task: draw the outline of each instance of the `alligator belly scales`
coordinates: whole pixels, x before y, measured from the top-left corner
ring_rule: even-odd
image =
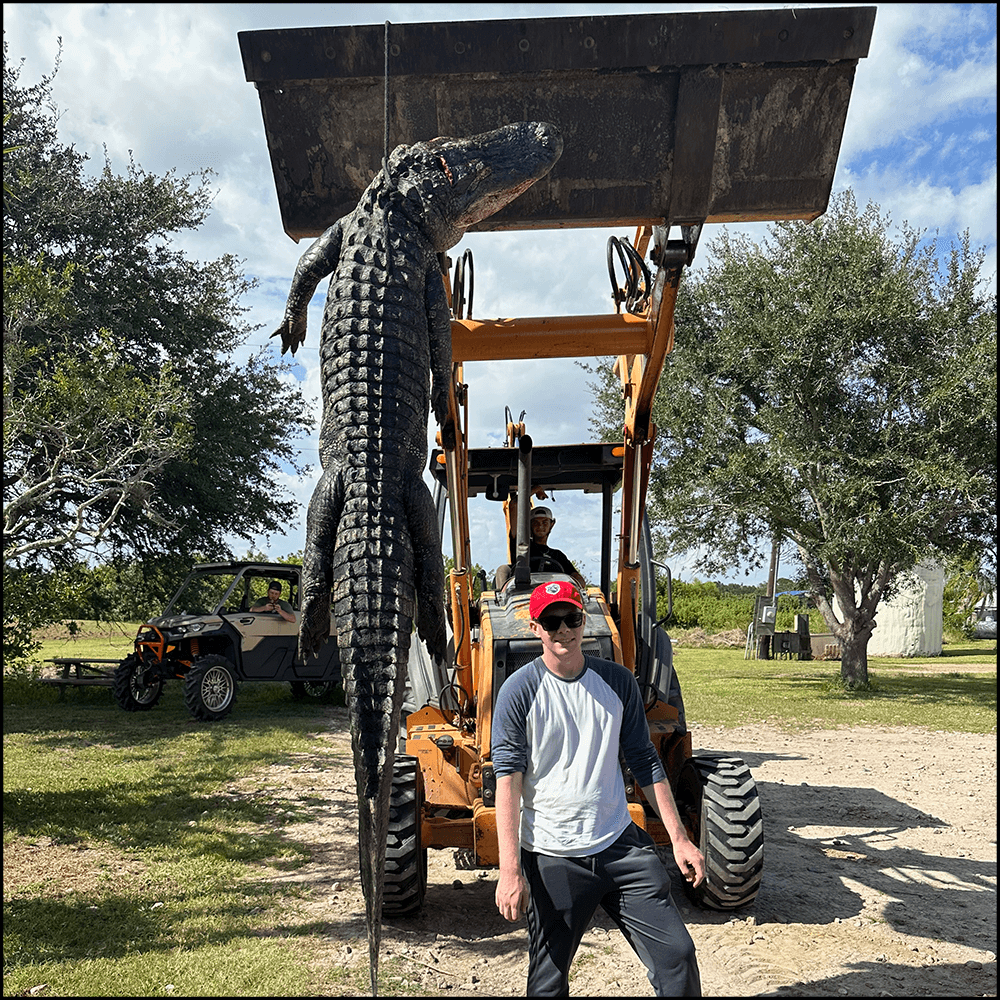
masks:
[[[295,272],[283,321],[276,334],[293,353],[305,339],[307,306],[320,280],[332,274],[324,315],[320,351],[323,409],[319,449],[322,472],[309,506],[303,565],[300,649],[304,656],[314,654],[329,637],[331,594],[349,709],[359,808],[360,867],[367,914],[372,990],[376,994],[385,850],[394,753],[413,625],[433,656],[446,655],[443,564],[434,506],[422,477],[427,455],[427,421],[431,405],[445,437],[451,369],[450,317],[437,255],[455,245],[468,227],[499,210],[548,171],[563,151],[558,130],[546,123],[519,123],[466,139],[443,138],[395,149],[352,213],[334,224],[304,253]]]

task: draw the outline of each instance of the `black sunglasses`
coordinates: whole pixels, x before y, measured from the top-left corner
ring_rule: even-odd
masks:
[[[550,615],[538,618],[538,622],[546,632],[552,633],[558,631],[564,622],[569,629],[575,629],[581,626],[584,620],[584,614],[581,612],[572,612],[564,615]]]

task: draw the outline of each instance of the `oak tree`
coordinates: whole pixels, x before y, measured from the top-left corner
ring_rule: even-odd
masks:
[[[828,212],[814,222],[774,223],[761,243],[726,232],[711,244],[712,257],[700,270],[685,275],[676,318],[676,348],[668,358],[655,403],[656,459],[650,486],[650,513],[669,552],[699,552],[698,569],[712,575],[740,566],[759,567],[774,537],[796,550],[806,570],[811,594],[841,648],[841,678],[850,688],[867,682],[867,648],[880,604],[919,560],[985,555],[995,571],[996,491],[996,297],[984,291],[983,256],[964,234],[947,248],[904,225],[897,236],[876,204],[859,211],[850,191],[833,199]],[[612,427],[621,408],[610,380],[597,387],[602,427]]]

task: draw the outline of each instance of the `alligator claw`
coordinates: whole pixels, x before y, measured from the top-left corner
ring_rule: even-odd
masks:
[[[304,317],[298,319],[287,319],[270,335],[270,339],[281,336],[282,343],[281,354],[284,355],[289,349],[294,356],[300,345],[304,342],[306,333],[306,321]]]

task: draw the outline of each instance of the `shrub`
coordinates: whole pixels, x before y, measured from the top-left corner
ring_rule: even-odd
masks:
[[[753,617],[756,595],[763,592],[763,588],[748,593],[746,587],[733,588],[733,593],[724,583],[696,581],[692,582],[674,581],[672,585],[673,599],[673,615],[666,625],[673,630],[699,628],[710,634],[738,628],[746,631]],[[794,631],[796,614],[809,614],[811,632],[826,632],[826,626],[818,610],[809,606],[808,596],[783,595],[778,598],[778,610],[776,628],[780,631]],[[658,597],[658,613],[662,617],[668,611],[665,586]]]

